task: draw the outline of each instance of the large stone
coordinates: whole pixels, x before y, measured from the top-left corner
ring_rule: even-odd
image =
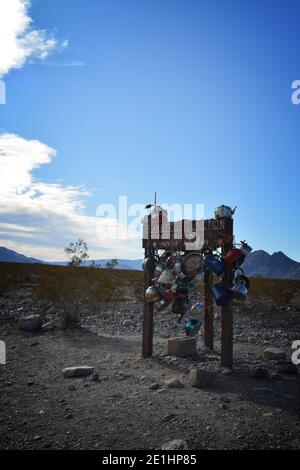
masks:
[[[188,441],[180,439],[174,439],[174,440],[166,442],[161,447],[162,450],[190,450],[190,446],[188,442]]]
[[[169,379],[165,380],[164,385],[167,388],[183,388],[183,384],[178,379],[174,377],[174,378]]]
[[[79,366],[75,367],[68,367],[63,370],[63,375],[65,378],[84,377],[92,375],[95,372],[94,367],[86,366]]]
[[[270,361],[286,360],[286,353],[283,349],[272,347],[268,347],[270,348],[266,348],[263,353],[263,360]]]
[[[180,337],[170,338],[168,341],[168,355],[170,356],[183,357],[197,353],[197,338],[196,336],[190,337],[186,336],[182,336]]]
[[[56,327],[55,322],[51,321],[50,322],[44,323],[42,326],[42,331],[45,332],[53,331]]]
[[[204,388],[208,387],[214,383],[216,376],[217,375],[213,372],[204,370],[205,369],[199,369],[198,367],[194,367],[190,370],[190,374],[189,378],[191,386],[199,388]]]
[[[22,330],[27,331],[37,331],[41,329],[43,321],[42,320],[41,316],[37,315],[29,315],[31,316],[27,316],[20,319],[20,326]]]

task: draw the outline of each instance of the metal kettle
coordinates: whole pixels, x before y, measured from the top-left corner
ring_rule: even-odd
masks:
[[[231,207],[223,205],[216,207],[215,210],[215,216],[216,218],[225,217],[229,217],[231,218],[233,214],[234,214],[237,207],[236,205],[233,209]]]

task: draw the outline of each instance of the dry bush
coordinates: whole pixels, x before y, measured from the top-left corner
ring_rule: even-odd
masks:
[[[32,280],[32,274],[38,275],[41,265],[36,264],[32,264],[10,263],[0,262],[0,297],[4,295],[13,289],[18,288],[21,284],[33,281]]]
[[[51,302],[62,314],[62,319],[66,326],[72,326],[79,323],[82,312],[92,313],[96,311],[99,301],[106,301],[110,299],[115,288],[114,282],[107,273],[102,270],[93,268],[63,267],[45,266],[44,270],[40,273],[39,282],[34,293],[37,298]]]
[[[288,304],[296,293],[300,291],[300,280],[278,279],[254,278],[250,278],[250,285],[249,294],[250,300],[258,299],[262,300],[266,298],[272,300],[276,304],[283,305]]]

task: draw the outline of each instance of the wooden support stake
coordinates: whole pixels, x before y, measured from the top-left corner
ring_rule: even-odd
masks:
[[[151,284],[151,273],[144,271],[144,296],[143,319],[143,334],[142,357],[151,357],[153,350],[153,303],[150,303],[145,300],[145,293],[147,289]],[[147,253],[145,249],[145,258],[147,257]]]
[[[221,324],[221,366],[227,368],[232,368],[233,364],[233,303],[231,299],[226,305],[222,307]],[[233,244],[233,220],[229,218],[224,220],[226,229],[226,234],[229,238],[227,242],[222,246],[222,254],[224,255],[232,248]],[[230,265],[226,264],[226,268],[223,277],[223,284],[225,288],[230,287],[233,273],[233,271]]]
[[[214,343],[213,320],[213,299],[211,290],[213,277],[212,273],[209,269],[205,269],[204,274],[204,295],[205,303],[204,326],[204,346],[206,350],[213,350]]]

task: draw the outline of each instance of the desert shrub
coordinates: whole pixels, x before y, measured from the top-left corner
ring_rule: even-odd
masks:
[[[46,266],[39,277],[39,282],[35,290],[35,296],[42,300],[46,300],[54,304],[61,313],[62,319],[67,326],[72,326],[79,323],[82,313],[95,313],[99,301],[106,301],[110,299],[115,288],[113,280],[102,269],[71,267],[60,267]]]

